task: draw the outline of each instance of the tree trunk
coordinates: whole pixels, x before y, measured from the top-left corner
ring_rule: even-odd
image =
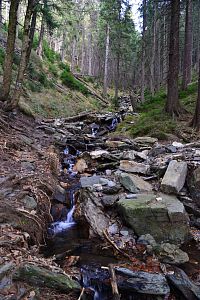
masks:
[[[197,42],[196,57],[196,69],[197,73],[199,73],[199,69],[200,53],[200,6],[198,1],[198,7],[197,5],[198,9],[197,22]]]
[[[72,49],[71,64],[71,72],[74,72],[75,68],[76,53],[76,44],[77,44],[76,40],[76,36],[74,36],[73,40]]]
[[[18,8],[20,0],[12,0],[11,2],[9,16],[8,34],[6,50],[6,55],[4,64],[3,83],[2,88],[2,92],[0,98],[1,101],[5,101],[7,100],[9,96],[11,83],[12,79],[12,69],[14,52],[16,35],[17,15]]]
[[[185,43],[184,52],[183,71],[183,77],[182,86],[183,90],[186,90],[189,83],[191,83],[192,75],[192,0],[187,0],[186,3],[186,11],[185,30]]]
[[[107,25],[106,40],[106,46],[105,57],[104,74],[104,79],[103,92],[103,96],[106,97],[107,97],[107,87],[108,81],[107,83],[108,79],[108,65],[109,51],[110,35],[110,30],[109,25]]]
[[[34,10],[36,4],[34,0],[29,0],[28,2],[24,23],[24,30],[22,46],[20,63],[19,67],[18,72],[15,88],[12,99],[8,102],[7,107],[8,110],[15,108],[18,104],[20,97],[25,73],[28,63],[31,51],[32,41],[34,33],[34,29],[33,27],[36,21],[36,16]]]
[[[88,59],[88,75],[91,76],[92,76],[92,34],[93,33],[89,32],[88,39],[88,48],[89,52]]]
[[[45,19],[43,14],[40,30],[39,39],[38,46],[36,52],[39,57],[42,58],[43,46],[43,41],[45,29]]]
[[[145,41],[147,20],[146,11],[146,0],[143,0],[143,23],[142,40],[142,59],[141,76],[141,102],[144,102],[145,98],[144,100],[145,83],[145,60],[146,62],[145,55]]]
[[[175,115],[178,116],[181,112],[182,110],[179,102],[178,93],[178,87],[179,65],[179,30],[180,8],[180,0],[171,0],[171,20],[170,35],[169,56],[169,62],[168,83],[168,91],[166,104],[165,109],[167,113],[174,117]]]
[[[200,60],[199,63],[199,73],[198,88],[198,96],[197,98],[195,111],[191,124],[192,127],[196,128],[197,132],[198,131],[200,130]]]
[[[157,12],[157,5],[155,1],[154,2],[154,7],[153,24],[153,39],[152,44],[153,42],[152,49],[151,59],[150,74],[150,89],[151,95],[154,95],[155,89],[155,68],[156,60],[155,62],[156,46],[156,30]]]
[[[2,0],[0,0],[0,27],[1,27],[3,23],[2,12]]]
[[[64,62],[66,51],[65,47],[65,43],[67,35],[66,28],[64,28],[63,31],[62,43],[61,54],[61,58],[62,62]]]
[[[120,69],[120,55],[121,54],[117,53],[117,60],[116,67],[115,82],[115,96],[114,96],[116,108],[118,105],[118,99],[119,89],[119,85]]]

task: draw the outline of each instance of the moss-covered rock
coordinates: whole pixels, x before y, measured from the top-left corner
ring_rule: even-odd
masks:
[[[75,281],[71,279],[66,275],[60,274],[55,273],[44,268],[40,268],[37,266],[28,264],[24,264],[24,265],[18,268],[15,272],[12,279],[20,281],[24,281],[34,286],[46,287],[50,288],[64,292],[72,292],[70,291],[78,292],[81,288],[78,282]]]
[[[137,199],[123,199],[118,202],[118,209],[124,220],[128,225],[132,227],[135,232],[138,236],[145,234],[150,234],[154,237],[157,242],[167,241],[171,242],[175,244],[180,244],[187,240],[189,233],[188,216],[186,212],[182,203],[174,196],[170,196],[163,194],[158,195],[150,194],[141,194],[137,195]]]

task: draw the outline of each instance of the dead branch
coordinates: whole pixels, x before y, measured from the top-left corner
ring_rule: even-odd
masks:
[[[85,288],[83,287],[80,295],[78,299],[79,300],[81,300],[85,290]]]
[[[103,233],[107,241],[112,245],[115,250],[116,250],[122,255],[127,258],[131,261],[133,260],[131,256],[130,256],[125,252],[119,248],[118,247],[110,238],[108,234],[107,229],[103,231]]]
[[[109,270],[111,278],[111,283],[113,296],[113,300],[120,300],[120,297],[118,289],[116,276],[115,271],[112,264],[109,264]]]

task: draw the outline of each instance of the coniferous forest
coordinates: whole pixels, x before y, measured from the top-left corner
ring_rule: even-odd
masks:
[[[191,300],[200,299],[200,113],[200,0],[0,0],[0,299],[5,300],[65,300]]]

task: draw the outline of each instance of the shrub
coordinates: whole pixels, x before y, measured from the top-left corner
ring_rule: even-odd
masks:
[[[62,62],[59,63],[59,67],[61,70],[65,70],[65,69],[69,72],[70,72],[70,68],[69,65],[66,64]]]
[[[72,89],[77,90],[81,92],[86,95],[90,94],[89,93],[88,89],[83,85],[85,84],[83,84],[74,78],[74,76],[66,69],[62,72],[61,77],[62,83],[68,87]]]
[[[56,55],[55,51],[50,48],[47,41],[45,39],[43,42],[43,51],[44,55],[47,59],[49,62],[54,63],[56,59]]]
[[[41,72],[42,73],[39,73],[38,79],[41,84],[45,87],[48,87],[49,82],[48,81],[47,77],[45,73]]]
[[[58,71],[55,65],[51,64],[49,66],[49,71],[56,77],[58,77]]]

